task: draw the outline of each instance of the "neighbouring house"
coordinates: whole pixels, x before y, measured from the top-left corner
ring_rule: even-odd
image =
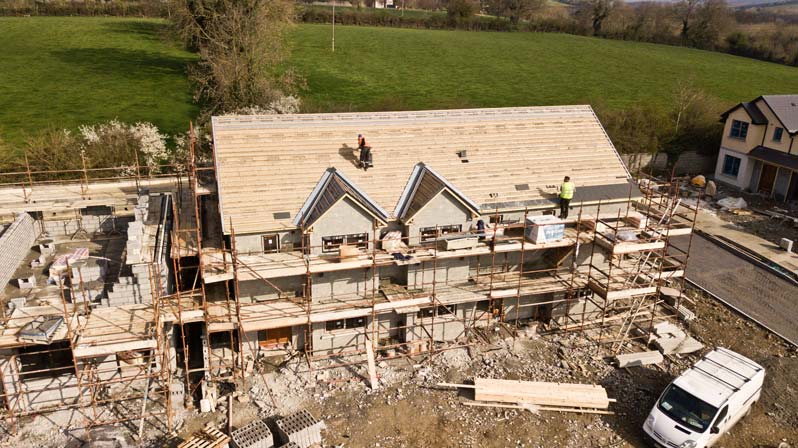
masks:
[[[725,123],[715,174],[717,180],[744,190],[767,195],[781,201],[798,200],[798,146],[795,142],[798,131],[798,95],[763,95],[749,102],[743,102],[724,113],[721,118]]]

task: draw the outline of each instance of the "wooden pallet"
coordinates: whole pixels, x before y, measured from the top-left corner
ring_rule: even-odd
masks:
[[[201,431],[196,433],[186,440],[178,445],[178,448],[222,448],[226,446],[230,443],[230,437],[222,432],[217,428],[211,426],[207,426]]]

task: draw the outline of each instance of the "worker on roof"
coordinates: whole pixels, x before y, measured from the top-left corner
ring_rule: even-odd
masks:
[[[365,138],[362,134],[358,134],[358,148],[360,152],[359,157],[360,166],[366,171],[368,168],[373,166],[372,161],[371,151],[371,147],[367,145]]]
[[[575,184],[571,182],[569,176],[565,176],[564,180],[559,189],[560,213],[560,218],[565,220],[568,216],[570,202],[574,196],[575,190]]]

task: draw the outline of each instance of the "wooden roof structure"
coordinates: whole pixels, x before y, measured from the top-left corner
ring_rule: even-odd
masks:
[[[556,187],[568,174],[577,186],[576,203],[581,192],[586,193],[584,201],[627,199],[629,192],[629,174],[591,107],[586,105],[568,106],[393,112],[212,117],[212,121],[220,212],[225,233],[230,233],[232,224],[238,234],[295,228],[296,216],[319,182],[319,177],[330,167],[343,174],[384,209],[394,211],[416,165],[421,162],[432,168],[480,207],[481,212],[551,207],[556,199]],[[367,171],[359,169],[356,136],[364,133],[372,148],[374,166]]]
[[[330,167],[324,174],[296,217],[294,223],[298,226],[310,226],[341,200],[348,197],[376,219],[385,223],[388,217],[387,213],[377,204],[369,198],[367,194],[359,189],[341,173]]]
[[[475,214],[479,214],[479,206],[472,201],[436,172],[429,167],[422,163],[418,163],[414,169],[410,179],[401,197],[394,213],[397,218],[406,221],[411,219],[428,203],[443,191],[447,191],[465,206]]]

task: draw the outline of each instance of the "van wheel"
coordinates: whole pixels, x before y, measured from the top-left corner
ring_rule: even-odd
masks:
[[[752,412],[753,407],[756,403],[757,402],[753,402],[749,407],[744,415],[744,417],[749,417]]]

